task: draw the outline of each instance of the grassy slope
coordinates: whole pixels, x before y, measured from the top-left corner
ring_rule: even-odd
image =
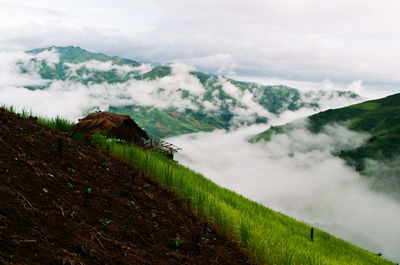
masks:
[[[122,144],[114,140],[108,140],[104,137],[98,136],[93,140],[93,144],[105,149],[112,155],[121,159],[143,174],[151,176],[170,188],[181,194],[188,203],[199,216],[207,220],[222,232],[236,239],[259,260],[268,264],[381,264],[393,264],[393,263],[319,230],[314,230],[314,243],[309,240],[310,227],[287,216],[271,210],[217,185],[203,176],[156,153],[146,152],[132,145]],[[40,119],[37,121],[57,130],[70,131],[72,124],[60,118],[50,120]],[[23,116],[28,117],[29,113],[22,113]]]

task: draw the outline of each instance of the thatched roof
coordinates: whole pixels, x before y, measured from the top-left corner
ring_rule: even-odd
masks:
[[[73,132],[78,132],[83,134],[89,140],[93,137],[96,132],[104,133],[110,137],[116,138],[142,145],[144,140],[150,139],[149,138],[148,134],[128,115],[108,113],[109,112],[94,112],[79,121],[73,128]]]

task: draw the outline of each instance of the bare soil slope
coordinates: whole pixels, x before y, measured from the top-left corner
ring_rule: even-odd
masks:
[[[219,236],[204,223],[200,223],[183,207],[180,199],[163,189],[146,177],[138,176],[123,163],[110,157],[101,151],[86,144],[61,133],[53,132],[31,120],[27,120],[0,108],[0,264],[247,264],[247,259],[235,244]]]

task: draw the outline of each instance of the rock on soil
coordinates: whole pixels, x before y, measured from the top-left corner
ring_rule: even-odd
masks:
[[[204,223],[200,223],[189,211],[184,209],[181,199],[161,188],[149,178],[139,176],[123,163],[110,157],[103,152],[67,135],[52,131],[36,123],[0,108],[0,264],[248,264],[247,259],[236,244],[218,235]]]

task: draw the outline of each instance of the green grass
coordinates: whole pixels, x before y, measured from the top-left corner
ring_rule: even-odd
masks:
[[[53,130],[65,132],[71,132],[73,127],[74,123],[70,121],[58,116],[54,118],[42,117],[38,116],[36,121],[40,124],[41,124]],[[22,117],[28,119],[31,117],[36,117],[31,111],[27,111],[24,109],[19,113],[18,114]],[[16,112],[16,110],[13,106],[7,107],[9,106],[2,105],[1,107],[11,112]]]
[[[140,174],[150,176],[165,186],[181,195],[183,199],[199,217],[205,219],[219,231],[236,240],[244,247],[249,250],[250,255],[256,258],[259,262],[269,264],[361,264],[394,264],[386,260],[340,239],[334,237],[325,232],[314,229],[314,242],[310,242],[310,226],[277,212],[271,210],[238,194],[217,185],[203,176],[155,152],[146,152],[131,144],[121,143],[114,139],[109,139],[97,134],[92,140],[92,144],[108,151],[111,155],[124,161],[131,166]],[[59,127],[68,129],[69,123],[65,123],[66,127],[58,125],[54,118],[44,123],[51,128]]]
[[[352,106],[353,108],[357,108],[365,110],[375,110],[382,104],[378,102],[366,102],[364,103],[357,104]]]

